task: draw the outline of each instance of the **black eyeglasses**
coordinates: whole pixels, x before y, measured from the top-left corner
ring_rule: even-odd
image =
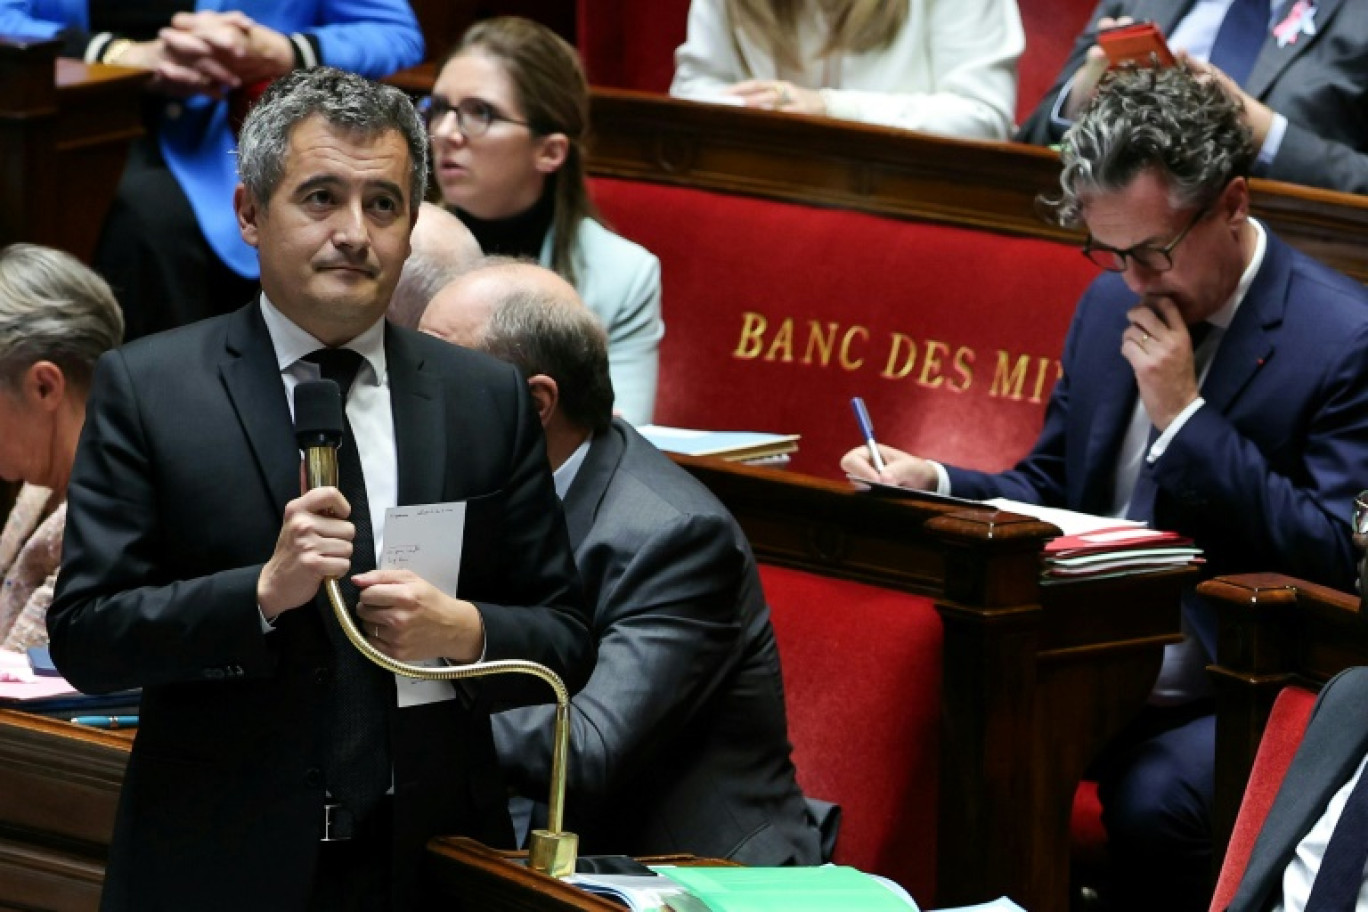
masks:
[[[457,129],[467,138],[480,136],[486,133],[494,122],[499,121],[530,127],[528,122],[509,117],[501,113],[490,103],[478,98],[466,98],[454,105],[446,99],[436,94],[421,99],[418,104],[418,111],[430,132],[451,113],[455,113]]]
[[[1181,232],[1166,245],[1140,244],[1124,249],[1118,249],[1095,243],[1090,234],[1081,252],[1093,263],[1105,270],[1120,273],[1126,270],[1128,261],[1133,262],[1150,271],[1162,273],[1173,269],[1172,252],[1191,230],[1210,210],[1210,205],[1197,211]]]

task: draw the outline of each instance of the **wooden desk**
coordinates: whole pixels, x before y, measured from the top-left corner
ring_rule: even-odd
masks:
[[[1008,895],[1033,912],[1064,912],[1069,906],[1069,819],[1076,783],[1101,746],[1142,707],[1157,675],[1164,646],[1180,639],[1180,589],[1194,578],[1188,569],[1132,577],[1041,585],[1040,547],[1057,532],[1053,526],[1017,515],[928,502],[888,500],[861,494],[842,483],[703,459],[675,457],[721,499],[741,523],[760,561],[935,597],[944,628],[936,904],[961,905]]]
[[[142,135],[141,94],[150,73],[127,68],[92,65],[57,57],[60,42],[18,43],[0,38],[0,200],[0,246],[22,240],[62,248],[89,262],[126,160],[129,142]]]
[[[97,909],[117,802],[132,739],[132,733],[103,731],[0,709],[0,907],[69,912]]]

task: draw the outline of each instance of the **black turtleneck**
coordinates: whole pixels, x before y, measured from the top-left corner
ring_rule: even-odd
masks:
[[[457,207],[452,210],[469,229],[485,254],[539,259],[545,238],[552,222],[554,211],[554,203],[549,183],[547,189],[533,206],[523,212],[505,218],[493,219],[481,219]]]

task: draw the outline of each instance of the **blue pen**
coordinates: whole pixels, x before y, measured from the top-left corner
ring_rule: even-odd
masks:
[[[90,716],[78,716],[71,719],[71,723],[92,727],[114,730],[133,727],[137,727],[139,723],[139,716],[135,715],[101,716],[94,715]]]
[[[852,397],[851,403],[862,434],[864,438],[874,466],[881,474],[886,468],[875,439],[871,421],[865,404],[862,397]]]

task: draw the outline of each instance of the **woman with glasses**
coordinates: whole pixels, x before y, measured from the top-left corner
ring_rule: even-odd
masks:
[[[652,254],[608,230],[599,222],[586,185],[584,140],[588,126],[588,86],[574,49],[546,27],[522,18],[507,17],[481,21],[468,30],[442,65],[425,109],[432,144],[434,173],[445,203],[469,227],[486,254],[532,257],[570,281],[608,331],[610,367],[617,411],[634,424],[648,423],[652,418],[657,378],[659,342],[662,334],[659,261]]]
[[[1017,79],[1017,61],[1024,48],[1024,35],[1016,0],[691,0],[686,41],[676,52],[676,71],[669,93],[681,97],[873,123],[960,137],[1006,140],[1012,131]]]

